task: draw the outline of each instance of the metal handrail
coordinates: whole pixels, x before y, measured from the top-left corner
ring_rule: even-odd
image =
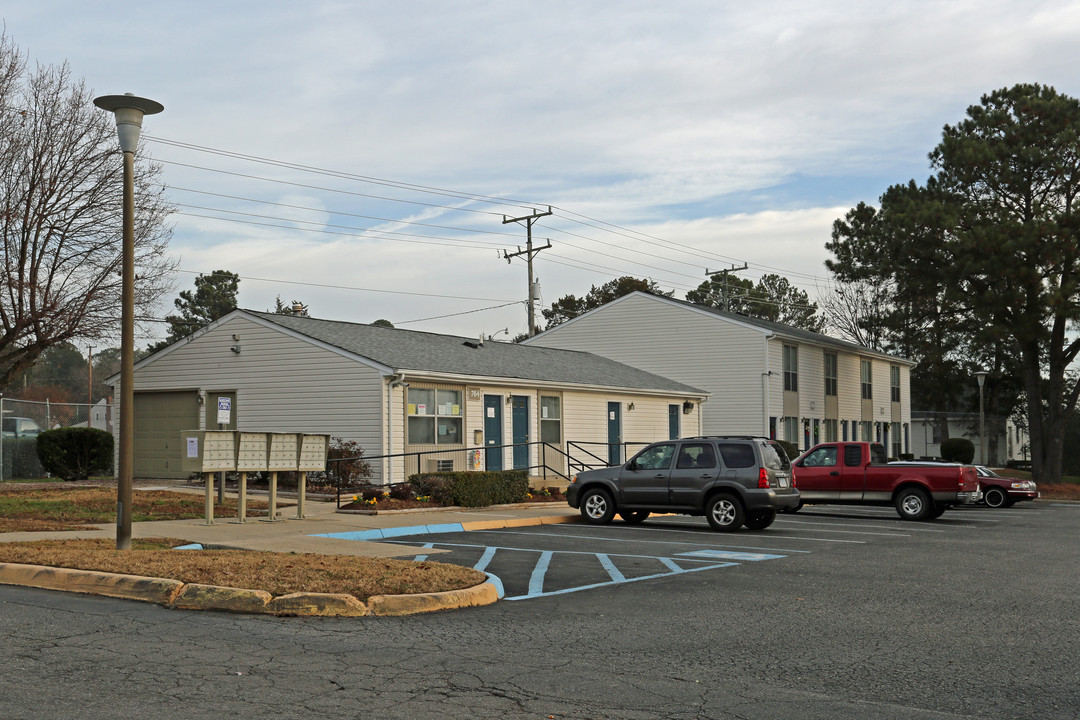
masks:
[[[343,488],[340,467],[342,463],[353,461],[362,461],[368,463],[389,459],[415,457],[418,472],[422,472],[420,469],[423,456],[437,455],[444,457],[462,453],[470,453],[479,450],[501,450],[514,447],[529,447],[535,445],[540,447],[540,463],[511,469],[530,471],[538,469],[546,470],[545,475],[554,475],[566,481],[570,480],[568,474],[548,464],[547,451],[550,450],[565,459],[569,468],[575,466],[573,458],[559,447],[539,440],[526,443],[513,443],[509,444],[412,452],[327,459],[327,473],[336,476],[337,504],[340,509]],[[402,482],[378,487],[392,487],[406,483]]]

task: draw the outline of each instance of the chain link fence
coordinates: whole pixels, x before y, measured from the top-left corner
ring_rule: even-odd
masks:
[[[57,403],[20,400],[0,397],[0,427],[2,431],[2,441],[0,445],[0,481],[27,479],[40,479],[46,476],[37,456],[36,439],[39,433],[47,430],[65,427],[90,427],[114,433],[114,406],[103,401],[93,405],[86,403]]]

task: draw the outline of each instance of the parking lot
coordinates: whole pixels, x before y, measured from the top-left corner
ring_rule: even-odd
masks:
[[[1022,506],[1007,510],[990,510],[980,507],[954,509],[933,523],[902,522],[891,508],[814,505],[794,514],[781,514],[773,526],[762,532],[715,533],[703,518],[678,515],[651,516],[643,525],[630,526],[617,519],[607,526],[593,526],[582,523],[480,531],[433,533],[399,538],[391,542],[417,547],[416,559],[430,559],[467,566],[485,572],[499,586],[504,600],[519,601],[698,573],[721,573],[734,566],[751,564],[800,563],[811,554],[826,554],[841,546],[865,547],[871,554],[875,545],[908,543],[915,538],[970,541],[1000,525],[1024,520],[1034,509]]]

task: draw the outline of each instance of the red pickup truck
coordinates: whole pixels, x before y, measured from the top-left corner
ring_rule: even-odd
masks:
[[[937,518],[950,506],[976,503],[980,496],[978,479],[974,467],[912,464],[888,464],[883,446],[866,442],[823,443],[806,451],[792,463],[795,482],[803,504],[817,503],[892,505],[903,520],[925,520]]]

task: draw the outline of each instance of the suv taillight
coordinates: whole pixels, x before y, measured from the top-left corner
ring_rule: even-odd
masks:
[[[767,470],[764,468],[760,468],[759,471],[758,488],[769,488],[770,484]]]

